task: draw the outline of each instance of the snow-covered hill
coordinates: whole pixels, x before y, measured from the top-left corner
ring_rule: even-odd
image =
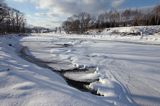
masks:
[[[109,28],[104,29],[100,34],[105,35],[116,35],[127,36],[131,35],[129,36],[144,36],[155,35],[160,34],[160,26],[136,26],[132,27],[123,27]]]
[[[156,26],[141,26],[125,27],[121,27],[107,28],[102,30],[94,29],[96,30],[91,30],[86,32],[87,34],[96,35],[111,35],[109,36],[113,35],[128,36],[145,36],[152,35],[156,35],[160,34],[160,26],[158,25]]]
[[[135,26],[133,27],[121,27],[111,28],[107,28],[103,30],[99,31],[93,30],[86,32],[89,34],[94,35],[94,37],[96,37],[100,39],[107,40],[125,41],[130,42],[138,42],[147,43],[156,44],[160,44],[160,26]]]

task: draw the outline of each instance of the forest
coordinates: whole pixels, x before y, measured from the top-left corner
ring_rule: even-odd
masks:
[[[136,26],[143,26],[156,25],[160,25],[160,5],[158,5],[152,8],[146,9],[132,9],[118,10],[114,10],[106,11],[106,12],[101,14],[97,16],[93,16],[89,13],[85,12],[79,13],[81,14],[76,14],[72,16],[67,18],[68,19],[63,22],[62,26],[65,31],[65,32],[70,33],[76,33],[81,34],[91,29],[96,29],[100,30],[106,28],[115,27],[119,27]]]
[[[24,14],[18,10],[15,9],[8,6],[7,7],[7,3],[6,5],[3,0],[1,1],[0,2],[0,33],[5,33],[3,34],[8,33],[23,33],[25,32],[25,28],[26,20]]]

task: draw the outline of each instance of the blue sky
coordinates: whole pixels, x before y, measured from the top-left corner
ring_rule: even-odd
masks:
[[[97,14],[106,11],[106,10],[116,8],[116,9],[135,8],[141,8],[154,6],[158,4],[160,4],[160,0],[5,0],[8,5],[19,10],[25,14],[28,23],[35,26],[42,26],[52,28],[58,26],[60,26],[62,21],[64,21],[67,17],[77,13],[86,11],[92,14]]]

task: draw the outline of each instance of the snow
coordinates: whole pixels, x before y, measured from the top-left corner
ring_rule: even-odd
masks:
[[[64,75],[64,76],[70,78],[68,79],[72,79],[76,81],[83,81],[87,82],[87,81],[99,79],[97,78],[99,77],[98,74],[94,73],[88,73],[80,72],[72,73],[74,72],[69,72],[65,74]]]
[[[136,43],[151,44],[160,44],[160,26],[158,25],[156,26],[142,26],[126,27],[121,27],[111,28],[107,28],[103,30],[99,31],[100,30],[93,30],[87,31],[85,35],[84,34],[82,35],[71,34],[57,33],[51,33],[45,34],[46,35],[65,38],[74,38],[87,39],[100,40],[104,40],[124,42]],[[34,35],[43,36],[44,36],[44,34],[33,34]]]
[[[45,69],[26,61],[21,58],[17,55],[16,51],[19,47],[19,40],[22,38],[13,36],[14,37],[8,36],[10,37],[1,37],[0,40],[0,100],[1,106],[42,106],[72,106],[76,105],[77,106],[91,106],[89,105],[96,106],[100,104],[103,106],[109,105],[113,105],[109,103],[109,102],[101,100],[101,99],[88,93],[81,92],[78,90],[67,85],[66,81],[61,77],[57,74],[48,69]],[[10,42],[13,46],[9,46]]]
[[[144,35],[152,35],[157,33],[160,32],[160,26],[156,25],[158,26],[140,26],[128,27],[124,27],[110,28],[105,29],[101,34],[108,34],[106,33],[114,34],[114,32],[118,32],[122,33],[126,32],[131,33],[135,33],[139,32],[143,34]]]
[[[111,33],[114,28],[98,35],[76,35],[58,34],[58,35],[51,33],[44,36],[43,34],[25,37],[11,36],[1,37],[0,40],[0,101],[1,105],[8,106],[16,105],[17,106],[37,106],[41,105],[50,106],[99,106],[110,106],[114,105],[121,106],[141,105],[156,106],[160,105],[160,84],[159,86],[160,78],[160,50],[159,26],[143,27],[115,28],[117,30],[121,33],[132,32],[143,32],[143,35],[134,36],[130,35],[124,36],[112,34]],[[25,47],[24,52],[29,56],[43,61],[43,63],[61,72],[65,71],[64,76],[75,81],[86,82],[90,82],[88,89],[95,91],[98,95],[91,94],[91,93],[82,91],[69,85],[68,84],[63,77],[52,70],[42,67],[25,60],[18,55],[18,51]],[[75,71],[74,68],[83,69],[88,69],[88,71]],[[149,36],[147,30],[151,35]],[[130,31],[136,29],[136,31]],[[10,47],[9,44],[13,44]]]

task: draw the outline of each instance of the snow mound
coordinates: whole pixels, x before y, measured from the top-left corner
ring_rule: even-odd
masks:
[[[136,26],[132,27],[121,27],[111,28],[107,28],[99,34],[105,35],[103,34],[116,35],[118,34],[123,35],[137,35],[135,36],[140,35],[154,35],[158,33],[160,33],[160,26]]]

